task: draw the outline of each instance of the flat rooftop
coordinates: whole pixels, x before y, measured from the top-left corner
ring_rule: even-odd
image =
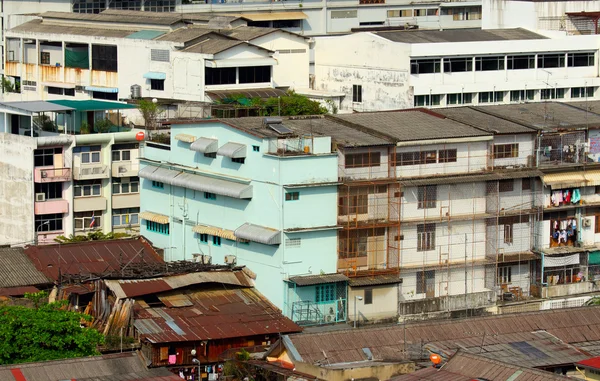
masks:
[[[523,28],[516,28],[512,29],[497,29],[493,30],[471,29],[426,30],[381,31],[372,33],[391,41],[412,44],[421,43],[436,43],[459,42],[505,41],[508,40],[527,40],[548,39],[546,37]]]

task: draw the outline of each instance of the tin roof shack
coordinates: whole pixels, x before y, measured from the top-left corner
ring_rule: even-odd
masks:
[[[181,368],[196,369],[191,352],[195,350],[203,368],[203,372],[215,373],[215,364],[220,362],[219,356],[227,349],[260,346],[268,346],[282,334],[301,332],[301,328],[283,315],[278,309],[253,287],[253,283],[247,272],[238,268],[211,272],[200,272],[174,276],[143,280],[130,280],[106,281],[106,285],[126,308],[129,304],[133,311],[133,322],[136,336],[141,342],[143,354],[152,366],[171,366]],[[108,324],[114,325],[123,319],[113,318]],[[118,326],[110,326],[107,331],[119,330]]]
[[[27,292],[32,293],[51,286],[51,281],[31,263],[29,259],[24,253],[23,248],[18,248],[0,247],[0,300],[4,297],[18,297],[22,296]]]

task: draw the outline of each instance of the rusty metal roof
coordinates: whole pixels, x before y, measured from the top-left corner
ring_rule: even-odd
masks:
[[[135,326],[138,330],[140,337],[153,343],[181,342],[207,340],[213,340],[281,333],[293,333],[300,332],[301,328],[285,316],[259,292],[252,288],[225,289],[221,287],[217,289],[205,290],[185,290],[169,293],[167,299],[170,303],[174,299],[189,301],[193,304],[175,308],[161,307],[149,307],[144,303],[136,302],[135,309]],[[177,298],[172,297],[179,294]]]
[[[484,335],[487,337],[518,333],[528,333],[540,330],[544,330],[566,343],[577,346],[590,341],[600,341],[600,306],[555,310],[541,311],[525,313],[440,321],[432,321],[407,324],[405,329],[402,325],[387,327],[303,334],[289,336],[290,342],[304,361],[310,363],[321,361],[325,355],[330,363],[363,361],[367,359],[362,349],[369,348],[376,359],[387,360],[401,357],[405,339],[409,348],[412,344],[441,342],[454,340],[471,339],[480,343]]]
[[[117,273],[128,264],[150,263],[148,264],[165,263],[150,244],[143,237],[138,238],[101,241],[91,241],[79,243],[36,246],[29,246],[25,248],[25,253],[38,270],[52,280],[59,280],[59,275],[97,275],[112,272]]]
[[[357,277],[350,278],[349,285],[352,287],[358,287],[373,286],[395,284],[402,283],[402,278],[400,278],[399,274],[380,274],[378,275],[372,275]]]
[[[26,293],[35,293],[40,291],[39,289],[33,286],[25,286],[21,287],[18,287],[0,288],[0,296],[22,296]]]
[[[298,286],[307,286],[321,284],[333,283],[340,282],[344,282],[348,281],[348,277],[340,273],[335,273],[331,274],[324,274],[304,276],[294,276],[289,278],[289,281],[294,283]]]
[[[41,272],[37,269],[24,252],[23,248],[0,248],[0,288],[39,285],[48,284],[52,282]]]

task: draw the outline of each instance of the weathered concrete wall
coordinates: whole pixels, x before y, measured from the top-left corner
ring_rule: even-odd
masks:
[[[33,241],[34,236],[33,167],[33,151],[36,146],[35,138],[2,133],[0,137],[0,244],[17,244]]]
[[[399,310],[400,320],[405,315],[411,315],[437,312],[484,308],[495,304],[496,297],[493,291],[468,293],[465,301],[465,295],[459,295],[411,301],[399,302]]]
[[[399,363],[384,363],[380,365],[376,363],[371,363],[368,365],[357,363],[356,367],[352,367],[349,363],[347,368],[341,369],[331,369],[324,367],[319,367],[311,364],[296,362],[294,364],[297,371],[311,375],[320,379],[331,381],[348,381],[358,379],[369,379],[386,380],[399,375],[411,373],[415,371],[415,366],[413,362]]]

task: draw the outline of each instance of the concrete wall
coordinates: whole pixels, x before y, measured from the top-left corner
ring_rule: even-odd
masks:
[[[518,157],[514,158],[494,158],[493,163],[494,168],[515,167],[525,167],[532,164],[535,165],[534,157],[535,153],[535,143],[533,134],[512,134],[510,135],[495,135],[493,141],[493,145],[511,144],[518,144]],[[490,148],[490,152],[493,156],[493,146]]]
[[[36,142],[34,138],[2,133],[0,137],[0,179],[0,212],[0,245],[9,244],[20,244],[31,243],[34,239],[34,215],[33,152],[36,147]]]
[[[385,320],[395,319],[397,317],[398,297],[398,284],[393,284],[389,285],[385,285],[369,287],[353,287],[349,288],[348,305],[348,318],[352,321],[356,320],[360,323],[368,322],[369,323],[376,323]],[[365,290],[372,290],[372,304],[365,304]],[[357,316],[354,316],[355,302],[356,306]],[[362,297],[362,300],[356,300],[357,296]]]
[[[297,371],[302,373],[309,374],[319,379],[331,381],[349,381],[357,379],[371,379],[386,380],[393,377],[414,372],[415,368],[414,363],[386,363],[379,365],[376,363],[369,363],[368,366],[359,362],[354,365],[349,363],[345,368],[337,369],[333,369],[325,367],[321,367],[306,363],[300,362],[295,362],[294,364]]]

